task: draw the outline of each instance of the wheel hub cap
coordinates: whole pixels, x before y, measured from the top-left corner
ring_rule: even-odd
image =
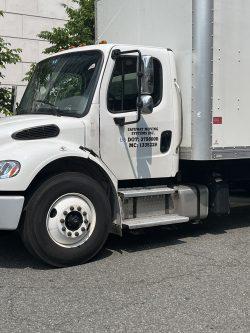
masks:
[[[67,229],[71,231],[75,231],[78,230],[81,226],[83,222],[83,218],[81,214],[77,211],[71,211],[73,212],[68,213],[65,219],[65,225]]]
[[[96,222],[96,214],[95,209],[92,203],[88,198],[81,194],[75,193],[70,193],[62,196],[55,201],[51,206],[48,212],[46,222],[47,230],[50,237],[54,242],[61,246],[70,248],[79,246],[85,242],[90,237],[94,230]]]

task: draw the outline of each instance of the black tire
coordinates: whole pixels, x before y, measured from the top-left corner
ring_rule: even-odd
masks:
[[[28,251],[32,254],[37,256],[45,262],[56,267],[62,267],[74,265],[87,262],[97,254],[103,246],[108,236],[111,220],[111,211],[109,202],[106,194],[102,187],[93,179],[83,174],[73,172],[69,172],[54,176],[42,184],[34,193],[27,204],[24,222],[20,230],[22,239]],[[46,218],[51,205],[59,198],[68,193],[77,193],[82,194],[89,199],[95,208],[96,218],[96,223],[93,232],[86,242],[74,248],[66,248],[54,242],[47,231],[46,222]]]

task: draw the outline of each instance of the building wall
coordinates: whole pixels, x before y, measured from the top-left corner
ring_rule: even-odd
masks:
[[[48,46],[47,42],[39,39],[36,35],[43,30],[47,30],[64,25],[66,21],[66,17],[65,10],[61,3],[71,4],[71,0],[0,0],[0,8],[4,13],[4,17],[0,19],[0,36],[4,38],[7,42],[11,43],[11,47],[16,48],[21,48],[23,51],[21,55],[23,61],[15,65],[9,65],[6,69],[5,73],[6,77],[1,83],[6,86],[17,85],[17,100],[20,100],[25,88],[26,83],[22,81],[32,62],[37,62],[42,59],[45,55],[42,54],[43,50]]]

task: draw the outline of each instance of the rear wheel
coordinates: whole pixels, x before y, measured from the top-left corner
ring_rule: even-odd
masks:
[[[45,262],[54,266],[61,267],[85,262],[91,259],[102,247],[107,238],[111,219],[110,205],[105,192],[101,186],[94,180],[88,176],[77,173],[64,173],[53,177],[48,180],[38,188],[31,198],[26,208],[25,220],[21,230],[23,240],[28,250],[39,257]]]

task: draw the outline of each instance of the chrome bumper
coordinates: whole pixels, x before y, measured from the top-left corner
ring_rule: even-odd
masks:
[[[13,230],[17,229],[21,215],[23,207],[24,201],[24,197],[20,196],[0,196],[0,230]]]

